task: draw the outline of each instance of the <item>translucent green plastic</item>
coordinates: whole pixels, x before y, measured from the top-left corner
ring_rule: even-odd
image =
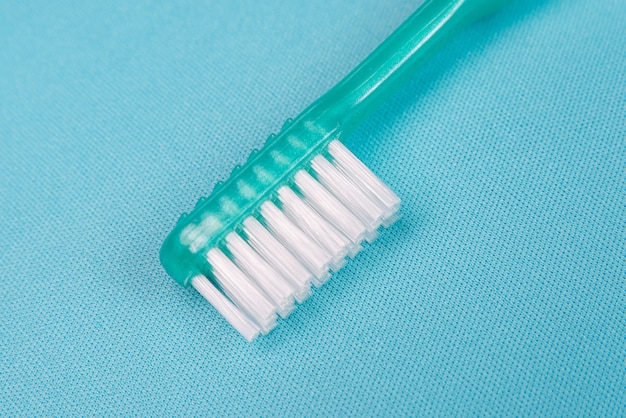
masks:
[[[183,286],[188,286],[197,274],[208,274],[206,251],[220,245],[225,235],[238,229],[242,221],[252,214],[282,186],[290,182],[297,171],[305,167],[313,157],[324,151],[330,141],[347,137],[386,99],[395,92],[408,80],[457,33],[473,21],[494,12],[510,0],[431,0],[426,2],[357,67],[335,86],[306,109],[296,119],[287,121],[279,134],[270,136],[261,151],[253,151],[248,160],[243,166],[235,168],[227,181],[216,186],[208,198],[200,199],[192,213],[183,215],[162,246],[160,256],[162,264],[170,276]]]

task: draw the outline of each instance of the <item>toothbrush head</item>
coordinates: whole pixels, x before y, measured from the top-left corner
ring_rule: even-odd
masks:
[[[397,219],[400,199],[338,140],[328,136],[320,141],[316,132],[309,131],[310,142],[306,141],[307,135],[296,136],[289,133],[302,127],[289,122],[279,135],[269,139],[261,151],[253,152],[244,166],[236,168],[225,183],[217,185],[208,199],[200,199],[192,212],[182,216],[163,244],[160,255],[162,264],[170,276],[184,287],[192,286],[208,300],[247,340],[251,341],[260,333],[267,333],[276,326],[278,316],[285,318],[295,309],[295,302],[302,303],[311,295],[311,285],[319,287],[329,279],[331,272],[336,272],[361,250],[363,241],[371,242],[377,237],[380,226],[389,226]]]

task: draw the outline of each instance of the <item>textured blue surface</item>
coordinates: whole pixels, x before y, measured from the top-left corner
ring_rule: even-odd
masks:
[[[626,416],[626,4],[623,0],[522,2],[466,31],[345,143],[402,196],[404,218],[268,336],[246,344],[195,291],[178,287],[159,267],[158,248],[175,221],[273,132],[341,78],[411,13],[418,3],[409,1],[219,2],[182,1],[168,6],[157,2],[2,2],[0,11],[0,415],[231,415],[545,415]]]

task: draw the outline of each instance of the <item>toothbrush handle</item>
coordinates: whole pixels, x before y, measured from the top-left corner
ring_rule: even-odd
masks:
[[[474,21],[496,11],[511,1],[509,0],[428,0],[358,66],[334,87],[309,107],[303,114],[315,115],[327,131],[339,131],[342,136],[347,136],[383,102],[394,93],[434,56],[452,37]]]

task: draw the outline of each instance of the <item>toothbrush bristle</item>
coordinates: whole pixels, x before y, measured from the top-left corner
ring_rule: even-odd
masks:
[[[302,304],[311,294],[311,282],[313,278],[312,273],[303,266],[290,251],[286,248],[268,231],[264,228],[256,218],[252,217],[248,217],[243,223],[244,230],[249,242],[256,251],[296,287],[295,299]]]
[[[288,186],[283,186],[278,192],[279,198],[283,209],[292,220],[307,234],[317,240],[331,255],[331,269],[336,272],[346,263],[345,259],[352,246],[351,242],[327,221],[306,203]]]
[[[203,275],[197,275],[192,280],[192,286],[208,301],[214,306],[219,313],[227,319],[227,320],[246,340],[251,341],[257,337],[260,331],[259,327],[247,316],[239,309],[223,294]]]
[[[273,268],[256,252],[250,246],[244,239],[235,232],[231,232],[226,238],[227,246],[234,259],[236,265],[251,278],[256,282],[277,308],[277,312],[281,317],[285,318],[295,309],[294,298],[296,290],[284,277]]]
[[[342,171],[356,184],[373,195],[378,202],[382,204],[385,210],[382,221],[383,226],[387,227],[397,220],[398,212],[401,203],[399,197],[386,185],[339,141],[334,141],[329,144],[328,150],[338,168]]]
[[[319,287],[330,277],[330,271],[337,271],[345,264],[347,257],[355,257],[364,241],[372,242],[378,235],[378,227],[391,225],[397,219],[400,200],[392,191],[342,144],[337,139],[328,145],[330,160],[321,155],[314,156],[309,168],[296,172],[290,185],[279,187],[274,196],[259,206],[257,215],[244,219],[238,229],[226,236],[223,249],[213,248],[207,252],[206,260],[210,266],[211,280],[201,274],[192,278],[192,284],[249,342],[260,333],[268,333],[276,324],[277,314],[284,318],[295,308],[294,300],[301,303],[311,295],[311,283]]]

